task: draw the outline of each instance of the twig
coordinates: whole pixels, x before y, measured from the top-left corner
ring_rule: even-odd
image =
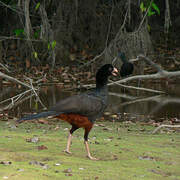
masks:
[[[180,76],[180,71],[173,72],[163,71],[163,74],[158,72],[158,73],[153,74],[149,75],[138,75],[134,76],[119,80],[120,81],[116,81],[116,83],[122,83],[129,82],[129,81],[141,79],[141,80],[154,79],[167,78],[176,76]]]
[[[30,78],[26,77],[30,82],[32,91],[33,91],[37,99],[43,107],[44,109],[48,109],[47,108],[42,102],[40,98],[36,92],[32,82],[33,80]]]
[[[25,98],[20,101],[20,99],[16,102],[12,103],[14,104],[11,103],[9,104],[5,107],[0,109],[0,111],[2,111],[10,109],[17,106],[19,104],[30,98],[34,96],[36,94],[31,94],[31,95],[24,97]],[[22,98],[21,96],[20,98]]]
[[[0,102],[0,104],[2,104],[11,100],[13,99],[11,98],[15,98],[14,99],[22,96],[31,91],[33,90],[30,90],[32,89],[28,90],[15,96],[7,99]]]
[[[161,67],[157,64],[155,63],[149,58],[141,54],[136,57],[140,60],[143,59],[146,63],[151,65],[152,66],[159,72],[163,73],[165,70],[161,69],[163,68]]]
[[[6,66],[1,63],[0,62],[0,66],[2,66],[7,72],[11,72],[10,71]]]
[[[43,42],[43,40],[31,39],[25,38],[21,38],[14,36],[6,37],[8,36],[0,36],[0,41],[3,41],[8,39],[21,40],[27,41],[38,42]]]
[[[145,88],[138,87],[132,86],[130,86],[118,83],[115,81],[114,82],[110,80],[108,81],[112,82],[107,85],[111,85],[115,84],[125,88],[139,90],[151,92],[156,93],[165,93],[165,92],[157,90],[150,89],[148,88],[149,89]]]
[[[136,97],[125,94],[112,92],[107,93],[111,96],[115,96],[121,98],[129,100],[134,100],[138,98]]]
[[[144,22],[149,10],[150,10],[152,2],[154,1],[152,0],[151,0],[148,8],[139,26],[136,32],[138,32],[141,28]]]
[[[140,60],[141,59],[143,60],[154,67],[158,72],[154,74],[146,75],[138,75],[134,76],[119,80],[120,81],[116,81],[116,83],[125,83],[129,81],[141,79],[141,80],[152,79],[168,78],[176,76],[180,76],[180,71],[171,72],[164,70],[158,65],[151,61],[150,58],[149,58],[145,56],[140,54],[137,58]]]
[[[165,124],[161,125],[155,129],[152,133],[153,134],[154,134],[160,129],[164,127],[173,128],[180,128],[180,125],[163,125]]]
[[[92,62],[93,64],[96,60],[97,59],[101,57],[105,52],[106,49],[104,49],[100,54],[96,56],[91,60],[81,66],[80,68],[82,68],[91,64]]]
[[[158,99],[163,95],[155,95],[157,96],[153,96],[144,98],[138,98],[134,100],[122,103],[121,102],[121,106],[125,106],[131,104],[142,102],[151,101],[158,101]]]
[[[22,85],[26,87],[31,88],[31,86],[29,84],[25,83],[22,82],[17,79],[16,79],[1,72],[0,73],[0,77],[8,79]]]

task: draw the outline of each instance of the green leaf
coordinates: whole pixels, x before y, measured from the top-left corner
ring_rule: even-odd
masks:
[[[142,2],[141,1],[140,8],[142,12],[144,8],[144,3]]]
[[[36,5],[35,10],[37,11],[38,10],[40,6],[40,2],[39,1]]]
[[[14,32],[16,36],[24,35],[24,29],[15,29]]]
[[[157,5],[156,5],[153,1],[151,5],[154,10],[160,15],[160,10]]]
[[[144,7],[144,3],[142,2],[141,1],[140,8],[142,12],[146,11],[146,7]]]
[[[37,30],[35,33],[34,31],[34,37],[36,40],[39,36],[39,34]]]
[[[156,13],[150,10],[148,12],[148,16],[151,16],[155,14]]]
[[[56,41],[55,40],[51,43],[52,49],[54,49],[56,45]]]
[[[151,16],[155,14],[154,10],[153,12],[150,6],[148,13],[148,16]]]
[[[149,24],[147,26],[148,31],[150,32],[151,30],[151,28]]]
[[[50,43],[48,43],[48,50],[50,50]]]
[[[50,48],[54,49],[56,45],[56,41],[55,40],[53,41],[48,43],[48,50],[52,49]]]
[[[38,101],[35,101],[35,109],[38,110]]]
[[[38,57],[38,53],[37,52],[33,52],[33,54],[36,60]]]

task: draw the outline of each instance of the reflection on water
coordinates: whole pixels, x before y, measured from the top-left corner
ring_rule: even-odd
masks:
[[[128,113],[132,115],[132,116],[137,115],[142,115],[146,116],[148,115],[152,115],[156,118],[164,118],[169,117],[167,118],[175,117],[179,118],[180,114],[180,85],[175,84],[163,87],[159,84],[154,85],[150,84],[145,87],[148,88],[164,91],[166,92],[166,94],[160,95],[135,90],[131,90],[123,89],[118,86],[109,86],[109,106],[107,110],[113,113]],[[69,92],[63,91],[60,86],[53,86],[42,87],[39,93],[39,97],[40,97],[43,104],[48,108],[54,104],[58,101],[72,95],[80,92]],[[42,111],[43,107],[41,104],[36,102],[35,97],[33,97],[26,100],[22,103],[17,105],[13,110],[9,111],[12,116],[16,116],[20,113]],[[2,87],[0,95],[0,101],[10,98],[24,91],[15,88],[9,87]],[[0,109],[6,104],[0,104]]]

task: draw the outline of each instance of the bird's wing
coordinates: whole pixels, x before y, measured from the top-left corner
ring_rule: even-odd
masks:
[[[82,95],[78,95],[72,96],[63,100],[62,100],[49,110],[63,113],[74,113],[84,115],[88,117],[97,117],[101,115],[104,110],[106,106],[106,104],[105,100],[101,97],[96,96],[87,94],[80,94]]]

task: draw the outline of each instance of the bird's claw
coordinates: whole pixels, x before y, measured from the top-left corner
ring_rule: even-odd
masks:
[[[86,156],[91,160],[99,160],[97,158],[90,156]]]
[[[64,152],[68,154],[73,154],[68,150],[64,150]]]

